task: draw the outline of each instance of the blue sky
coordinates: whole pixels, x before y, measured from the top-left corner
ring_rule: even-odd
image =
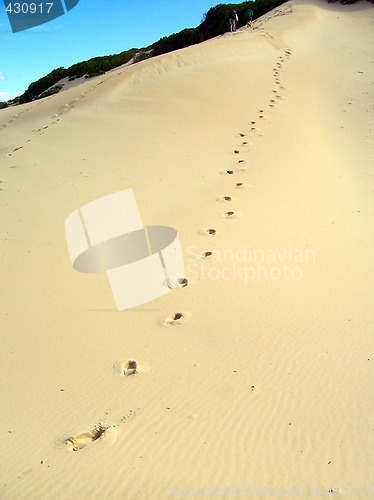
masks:
[[[135,47],[141,48],[148,45],[162,37],[179,31],[187,27],[194,27],[201,23],[205,11],[219,3],[233,3],[229,1],[212,0],[80,0],[77,6],[62,16],[45,24],[17,33],[12,32],[5,9],[4,2],[0,0],[0,101],[5,101],[23,93],[30,83],[44,76],[57,67],[68,67],[75,63],[96,56],[113,54]]]

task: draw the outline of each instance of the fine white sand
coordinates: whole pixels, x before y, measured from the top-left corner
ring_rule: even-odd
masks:
[[[0,498],[6,500],[31,499],[163,499],[197,496],[233,497],[268,496],[328,498],[329,492],[373,496],[374,444],[373,399],[374,168],[373,161],[373,7],[365,1],[351,6],[296,0],[273,11],[249,28],[112,72],[40,101],[0,111],[0,214],[1,310]],[[117,312],[106,276],[73,271],[66,247],[64,220],[73,211],[91,200],[132,187],[145,224],[176,227],[182,243],[189,285],[129,311]],[[181,324],[164,325],[164,320],[179,311],[186,314]],[[137,360],[139,373],[122,376],[127,361]],[[216,229],[214,237],[204,234],[205,229]]]

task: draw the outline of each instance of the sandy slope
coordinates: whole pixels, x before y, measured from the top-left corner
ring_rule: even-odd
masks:
[[[286,4],[245,30],[118,70],[47,99],[0,112],[1,322],[1,499],[57,498],[162,499],[192,495],[225,497],[272,496],[328,498],[327,490],[352,486],[363,496],[374,496],[373,481],[373,296],[374,190],[372,90],[374,9],[367,2],[348,6],[298,2]],[[175,226],[182,241],[189,285],[152,302],[126,312],[116,312],[106,276],[80,274],[72,270],[66,249],[64,221],[73,210],[91,200],[125,188],[133,188],[145,223]],[[76,437],[83,449],[72,453],[65,439],[91,430],[99,424],[110,428],[93,443],[92,436]],[[118,363],[131,359],[141,361],[148,370],[127,378],[117,374]],[[178,311],[191,313],[188,322],[164,327],[165,318]],[[209,259],[196,258],[205,251],[213,252]],[[208,228],[217,229],[214,237],[202,233]]]

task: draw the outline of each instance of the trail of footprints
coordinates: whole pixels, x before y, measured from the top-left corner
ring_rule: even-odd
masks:
[[[71,451],[75,452],[98,440],[112,443],[116,440],[118,426],[126,422],[128,418],[132,418],[136,415],[130,409],[130,414],[115,425],[104,425],[103,421],[97,424],[89,430],[69,437],[65,441],[65,443]],[[148,373],[149,369],[146,364],[138,360],[132,359],[127,359],[129,360],[116,362],[113,367],[114,373],[122,377],[129,378],[141,373]],[[280,75],[285,60],[291,56],[291,50],[286,50],[282,56],[279,56],[276,66],[273,70],[274,82],[278,87],[272,90],[272,95],[267,104],[268,108],[275,108],[278,100],[282,99],[279,89],[284,90]],[[161,324],[166,327],[174,327],[185,324],[191,318],[191,314],[187,311],[179,311],[169,315]],[[253,137],[253,135],[262,136],[255,120],[249,121],[249,129],[248,133],[239,132],[238,136],[242,142],[241,146],[246,147],[249,154],[248,146],[253,146],[251,142],[246,139],[248,135]],[[232,176],[241,175],[247,171],[243,168],[230,168],[219,173],[223,176]],[[231,204],[237,198],[229,193],[217,196],[216,201],[222,204]],[[242,216],[241,212],[234,210],[227,210],[220,215],[225,219],[236,219]],[[212,238],[217,237],[217,232],[215,228],[211,227],[199,230],[199,234]],[[248,183],[239,180],[230,185],[234,190],[242,190],[251,187]],[[198,255],[196,259],[210,259],[214,254],[214,250],[205,250]],[[258,120],[262,120],[266,119],[265,110],[263,107],[258,110]],[[182,288],[188,285],[188,280],[185,278],[180,278],[177,284]],[[241,154],[240,146],[232,151],[235,156]],[[237,161],[240,164],[246,161],[240,157]],[[250,391],[255,393],[256,389],[255,386],[251,386]],[[170,286],[166,281],[164,286]]]
[[[273,75],[275,87],[272,90],[272,94],[267,104],[267,108],[276,108],[279,101],[283,99],[281,91],[286,90],[280,76],[284,65],[287,59],[289,59],[292,53],[290,49],[286,49],[278,58],[273,69]],[[249,122],[249,129],[247,133],[240,132],[238,135],[241,141],[241,146],[233,150],[233,155],[241,155],[242,151],[240,151],[245,149],[244,154],[250,154],[250,148],[254,144],[248,138],[258,137],[262,136],[261,130],[258,126],[258,121],[266,121],[267,117],[265,114],[265,107],[258,109],[258,115],[256,120],[254,119]],[[234,176],[246,172],[245,168],[231,167],[226,170],[219,171],[222,176]],[[234,210],[229,210],[220,215],[223,219],[236,219],[242,216],[241,212]],[[217,196],[216,201],[222,203],[230,203],[235,199],[229,194]],[[217,232],[215,228],[208,228],[199,230],[199,234],[211,236],[216,236]],[[236,189],[245,189],[252,186],[245,182],[235,182],[232,187]],[[196,258],[201,259],[210,258],[214,253],[210,250],[205,250]],[[246,161],[240,156],[237,162],[240,165]]]
[[[50,118],[50,122],[46,125],[42,125],[38,128],[32,129],[32,133],[39,135],[43,135],[50,126],[55,124],[61,121],[61,116],[69,112],[74,110],[76,105],[82,100],[86,98],[87,94],[88,94],[95,89],[104,82],[104,80],[93,85],[88,89],[80,94],[80,96],[71,101],[66,103],[58,108],[54,114]],[[28,106],[25,110],[15,114],[6,122],[0,126],[0,131],[6,128],[15,121],[19,119],[19,117],[30,110]],[[16,152],[25,146],[19,146],[9,153],[8,156],[12,156]],[[44,100],[36,103],[35,106],[39,106],[43,104]],[[114,77],[111,74],[105,81],[106,81]],[[25,141],[25,144],[32,141],[30,138]],[[50,99],[51,96],[45,99]]]

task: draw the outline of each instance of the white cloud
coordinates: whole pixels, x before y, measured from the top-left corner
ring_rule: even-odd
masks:
[[[2,72],[0,72],[0,81],[5,80],[7,79],[6,75]]]
[[[7,92],[3,91],[5,92],[0,92],[0,102],[8,101],[13,99],[21,95],[23,93],[21,92],[17,92],[19,93],[13,92]]]

